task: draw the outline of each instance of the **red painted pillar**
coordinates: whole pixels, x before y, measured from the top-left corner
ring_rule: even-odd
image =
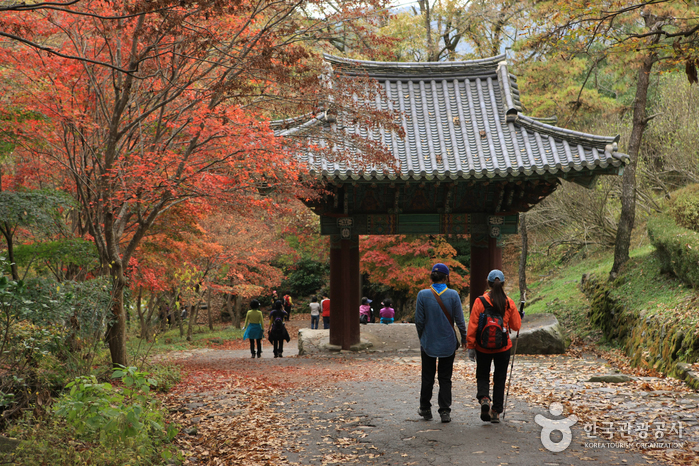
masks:
[[[359,248],[358,237],[356,236],[351,239],[342,239],[334,234],[331,238],[330,263],[330,331],[329,340],[330,344],[340,346],[346,350],[360,341],[359,314],[360,297]]]
[[[490,270],[489,268],[488,247],[480,244],[474,241],[472,236],[471,248],[470,269],[470,288],[469,293],[470,309],[476,299],[484,293],[487,288],[487,275]]]
[[[469,299],[471,308],[476,299],[484,293],[487,289],[487,276],[490,271],[494,269],[498,269],[502,270],[502,249],[498,247],[496,238],[481,239],[480,241],[472,234],[471,241],[470,285],[470,292]]]
[[[490,270],[497,269],[502,270],[502,248],[498,247],[496,238],[489,238],[488,247],[488,255],[490,267],[489,266]],[[486,278],[487,281],[487,275]]]

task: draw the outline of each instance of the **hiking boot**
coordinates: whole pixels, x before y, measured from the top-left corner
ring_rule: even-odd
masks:
[[[432,413],[430,409],[426,409],[418,408],[418,413],[423,419],[428,421],[433,419],[433,417]]]
[[[280,356],[276,353],[274,353],[274,358],[276,358]]]
[[[252,357],[253,359],[256,357],[255,353],[252,353],[251,359]]]
[[[451,420],[450,413],[445,411],[440,413],[441,422],[443,423],[447,423],[451,422]]]
[[[483,397],[480,401],[481,406],[481,410],[480,419],[485,422],[491,421],[491,418],[490,413],[492,412],[490,408],[490,399],[487,397]]]
[[[499,417],[499,413],[496,412],[492,410],[490,410],[489,416],[490,414],[490,419],[491,423],[498,423],[500,422]]]
[[[261,358],[261,352],[259,353],[257,353],[257,358]]]

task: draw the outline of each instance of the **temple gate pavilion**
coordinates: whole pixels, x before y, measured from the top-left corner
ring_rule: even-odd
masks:
[[[367,135],[383,142],[399,163],[399,170],[360,170],[344,162],[331,162],[308,152],[299,155],[333,195],[309,203],[321,219],[321,234],[331,236],[330,267],[330,343],[348,349],[359,342],[359,308],[360,300],[359,235],[430,234],[469,234],[471,241],[470,283],[470,304],[485,291],[487,273],[494,268],[502,268],[501,241],[504,235],[517,233],[518,213],[526,211],[552,193],[563,179],[590,188],[599,175],[620,175],[629,157],[617,150],[618,137],[606,137],[567,130],[522,114],[516,77],[509,73],[505,55],[461,62],[381,62],[352,60],[326,55],[325,60],[342,76],[368,76],[378,81],[384,88],[388,102],[377,99],[376,105],[400,111],[405,136],[400,138],[386,130]],[[309,117],[271,122],[277,135],[297,136],[320,126],[327,130],[336,130],[343,117],[322,112]],[[347,124],[342,131],[362,131]]]

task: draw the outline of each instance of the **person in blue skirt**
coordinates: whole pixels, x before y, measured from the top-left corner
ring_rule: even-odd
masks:
[[[250,340],[250,349],[252,354],[251,358],[260,358],[262,352],[261,341],[264,335],[263,323],[264,319],[262,312],[260,310],[260,304],[258,300],[253,299],[250,304],[251,309],[247,312],[245,322],[245,332],[243,338]],[[257,353],[255,353],[255,340],[257,347]]]

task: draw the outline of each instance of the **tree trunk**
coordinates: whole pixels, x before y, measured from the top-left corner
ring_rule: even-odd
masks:
[[[106,336],[109,346],[112,363],[114,365],[127,366],[126,339],[126,322],[123,304],[124,294],[124,289],[126,285],[126,279],[122,276],[117,276],[113,278],[112,314],[113,321],[108,328]]]
[[[526,273],[526,265],[528,253],[528,237],[526,225],[526,213],[520,213],[520,223],[519,227],[522,244],[519,267],[519,281],[520,301],[525,301],[526,299],[527,286]]]
[[[152,292],[148,304],[148,311],[147,315],[145,319],[145,329],[146,333],[143,337],[146,341],[150,341],[150,330],[152,319],[153,313],[154,315],[155,310],[159,308],[160,297],[156,295],[154,299]]]
[[[12,277],[13,281],[18,281],[19,279],[18,269],[15,260],[13,244],[13,236],[14,232],[11,226],[7,223],[3,221],[3,225],[0,230],[5,238],[7,244],[8,258],[10,264]]]
[[[209,330],[212,331],[214,330],[212,315],[211,310],[211,291],[209,288],[207,291],[207,314]]]
[[[181,338],[185,336],[184,328],[183,326],[182,311],[184,307],[184,305],[179,305],[181,306],[176,306],[175,311],[175,315],[179,329]]]
[[[228,315],[231,320],[231,324],[233,321],[233,317],[232,302],[232,295],[226,293],[225,298],[225,308]]]
[[[148,333],[145,327],[145,314],[142,309],[142,287],[139,287],[139,289],[136,304],[136,308],[140,326],[141,339],[146,339]]]
[[[633,125],[628,147],[629,163],[625,166],[622,179],[621,200],[622,208],[617,231],[614,254],[614,262],[610,275],[610,279],[614,279],[628,259],[635,218],[636,196],[636,170],[643,134],[648,122],[646,115],[647,95],[650,82],[650,74],[657,54],[651,52],[646,55],[638,72],[637,86],[633,108]]]
[[[189,321],[188,322],[187,335],[186,340],[191,342],[191,338],[193,327],[195,323],[198,313],[200,305],[198,301],[197,306],[191,306],[191,310],[189,315],[188,317]]]
[[[240,312],[241,304],[242,300],[239,295],[235,295],[234,300],[234,309],[232,317],[232,324],[235,328],[239,328],[241,319]]]
[[[437,61],[438,57],[436,57],[435,46],[434,46],[431,28],[431,14],[429,0],[421,0],[419,4],[424,17],[424,23],[426,35],[426,45],[428,53],[427,61]]]

